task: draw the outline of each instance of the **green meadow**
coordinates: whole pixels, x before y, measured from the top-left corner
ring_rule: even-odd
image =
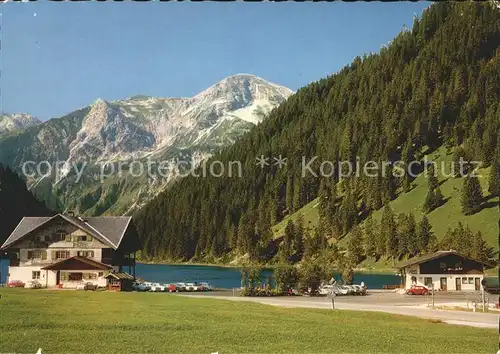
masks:
[[[210,299],[190,298],[162,293],[128,293],[10,289],[2,288],[0,292],[0,353],[35,353],[40,347],[43,353],[283,353],[325,353],[340,352],[363,353],[495,353],[498,346],[498,334],[496,330],[451,325],[410,317],[370,312],[282,308],[250,303]]]

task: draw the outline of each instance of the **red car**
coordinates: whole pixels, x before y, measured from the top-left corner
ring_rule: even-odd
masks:
[[[168,290],[166,291],[173,292],[177,292],[178,290],[177,286],[174,284],[168,284],[168,288],[167,288]]]
[[[413,285],[411,288],[406,291],[406,294],[411,295],[426,295],[430,292],[429,291],[426,287],[422,286]]]
[[[24,282],[17,280],[13,280],[15,281],[11,281],[6,285],[9,287],[19,287],[24,288],[25,284]]]

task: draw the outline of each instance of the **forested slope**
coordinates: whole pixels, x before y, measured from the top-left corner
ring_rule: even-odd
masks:
[[[8,168],[0,165],[0,245],[4,242],[20,221],[25,216],[49,216],[53,214],[44,204],[38,200],[27,190],[25,182],[15,173]]]
[[[243,177],[185,177],[159,196],[135,215],[135,221],[144,243],[143,257],[176,260],[194,259],[208,261],[230,254],[234,256],[246,254],[253,260],[267,261],[278,252],[280,260],[298,259],[325,245],[324,238],[330,239],[330,244],[343,239],[371,214],[412,189],[413,179],[407,174],[400,178],[392,169],[383,177],[372,178],[359,174],[339,183],[337,169],[332,176],[320,178],[309,172],[303,177],[302,159],[317,157],[311,168],[319,175],[321,161],[381,162],[401,160],[408,164],[441,147],[447,150],[456,159],[461,156],[469,160],[481,160],[497,177],[500,152],[499,132],[500,128],[500,11],[487,3],[435,3],[415,20],[411,30],[403,30],[392,42],[378,53],[359,57],[336,74],[304,87],[271,113],[269,118],[235,143],[208,161],[242,161]],[[374,235],[381,246],[377,257],[388,256],[398,258],[423,252],[428,248],[427,242],[409,247],[408,240],[398,242],[398,235],[407,234],[403,226],[415,224],[411,215],[396,221],[392,214],[393,224]],[[271,226],[318,197],[320,219],[311,235],[304,234],[303,227],[289,228],[278,250],[272,240]],[[425,202],[428,214],[446,202],[433,179],[429,200]],[[263,168],[256,165],[256,156],[269,156],[270,165]],[[479,211],[477,195],[464,213],[473,214]],[[286,167],[281,168],[272,163],[280,155],[287,157]],[[419,172],[424,168],[421,164],[413,167]],[[475,182],[471,181],[469,190],[474,191]],[[393,213],[385,210],[386,219]]]

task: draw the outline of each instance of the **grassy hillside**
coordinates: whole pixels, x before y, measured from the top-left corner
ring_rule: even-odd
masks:
[[[478,171],[485,198],[482,209],[478,213],[466,216],[462,213],[460,198],[463,182],[463,178],[456,178],[439,176],[440,187],[446,201],[444,205],[427,214],[438,240],[444,237],[448,228],[455,228],[461,221],[465,226],[467,225],[474,231],[480,230],[488,244],[498,250],[499,197],[489,197],[488,188],[488,178],[490,168],[485,168]],[[418,222],[424,214],[422,210],[428,188],[427,180],[423,172],[413,182],[413,187],[408,193],[402,193],[394,200],[389,203],[395,214],[413,212]],[[304,225],[312,229],[316,227],[319,217],[318,212],[319,200],[315,199],[271,228],[275,238],[283,235],[285,227],[290,219],[295,221],[301,213],[304,218]],[[452,155],[446,152],[446,148],[441,148],[426,157],[428,161],[436,162],[438,166],[445,165],[445,175],[449,174]],[[382,212],[381,208],[373,213],[374,220],[380,221]]]
[[[201,353],[294,353],[347,352],[366,353],[373,352],[430,353],[493,353],[497,345],[494,330],[465,327],[432,322],[427,320],[374,312],[342,311],[281,308],[251,303],[242,303],[210,299],[196,299],[160,293],[122,293],[30,290],[26,289],[0,289],[1,300],[0,333],[0,351],[5,352],[35,353],[40,347],[44,353]]]

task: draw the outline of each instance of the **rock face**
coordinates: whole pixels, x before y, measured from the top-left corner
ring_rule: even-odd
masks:
[[[90,106],[72,113],[64,117],[36,125],[17,136],[9,136],[0,140],[0,162],[5,163],[20,171],[24,162],[31,160],[38,162],[46,160],[59,167],[52,169],[51,174],[44,177],[37,173],[29,173],[28,185],[41,197],[48,201],[50,206],[73,210],[80,213],[91,215],[129,213],[162,190],[184,170],[189,169],[208,157],[219,148],[233,143],[236,139],[265,118],[269,112],[293,93],[289,89],[269,82],[253,75],[239,74],[227,78],[191,98],[159,98],[143,96],[135,96],[128,99],[110,102],[98,99]],[[146,161],[151,161],[155,167],[159,161],[168,167],[163,173],[140,173],[139,166],[146,166]],[[186,162],[179,167],[179,160]],[[101,175],[108,177],[102,181]]]
[[[15,131],[21,130],[40,124],[41,122],[39,119],[28,114],[18,113],[14,114],[0,113],[0,135],[8,133],[17,132]]]

